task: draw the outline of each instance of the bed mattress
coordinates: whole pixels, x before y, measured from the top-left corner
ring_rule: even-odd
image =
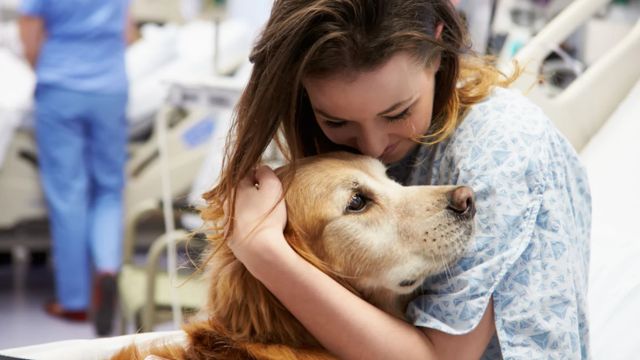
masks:
[[[590,343],[594,359],[636,359],[640,351],[637,326],[640,322],[640,237],[639,217],[640,193],[638,189],[640,183],[640,81],[638,81],[614,113],[580,153],[587,169],[592,192],[593,210],[591,257],[589,280]]]

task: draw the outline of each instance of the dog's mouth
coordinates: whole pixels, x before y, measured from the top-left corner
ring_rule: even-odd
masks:
[[[404,280],[399,283],[398,286],[401,288],[410,288],[414,286],[418,281],[418,279],[407,279],[409,280]]]
[[[400,277],[400,279],[404,279],[395,283],[392,290],[398,294],[408,294],[414,292],[430,275],[434,273],[434,268],[425,267],[424,269],[415,269],[416,271],[412,273],[405,273],[405,277]]]

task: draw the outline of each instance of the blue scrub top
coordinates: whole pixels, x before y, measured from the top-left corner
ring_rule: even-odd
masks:
[[[37,61],[36,72],[39,85],[48,85],[75,91],[112,94],[126,92],[128,87],[124,57],[126,45],[125,36],[125,28],[130,0],[22,0],[20,10],[23,15],[39,17],[43,19],[45,24],[46,38]]]

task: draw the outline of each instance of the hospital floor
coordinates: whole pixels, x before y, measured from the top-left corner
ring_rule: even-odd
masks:
[[[89,338],[94,337],[93,330],[91,323],[73,323],[53,318],[47,315],[43,309],[43,304],[48,300],[53,298],[53,288],[52,273],[48,265],[35,263],[31,264],[23,279],[18,279],[11,263],[5,258],[0,266],[0,322],[3,328],[3,336],[0,336],[0,349],[15,347],[53,341],[68,339]]]
[[[51,317],[44,312],[43,304],[54,297],[53,271],[49,260],[47,247],[48,241],[46,231],[36,231],[36,234],[29,234],[31,243],[44,244],[41,248],[29,254],[17,254],[20,259],[16,259],[16,254],[5,251],[0,252],[0,349],[4,349],[56,341],[76,339],[88,339],[96,337],[93,326],[91,322],[77,323],[65,321]],[[157,325],[156,330],[169,330],[173,328],[171,323]],[[119,326],[117,313],[114,320],[113,335],[118,335]],[[147,231],[143,236],[151,239],[155,238],[157,231]],[[0,242],[5,241],[8,234],[0,234]],[[136,256],[144,257],[145,253],[143,248]]]

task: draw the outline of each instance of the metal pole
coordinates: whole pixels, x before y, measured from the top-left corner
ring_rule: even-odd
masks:
[[[163,213],[168,244],[167,251],[168,263],[167,263],[171,292],[171,303],[174,327],[178,330],[182,324],[182,315],[180,303],[176,288],[177,284],[177,255],[174,235],[175,231],[175,222],[174,222],[170,175],[168,162],[167,129],[168,124],[167,117],[172,116],[173,111],[162,111],[160,116],[157,119],[158,122],[157,127],[158,135],[157,140],[159,152],[162,187]]]

